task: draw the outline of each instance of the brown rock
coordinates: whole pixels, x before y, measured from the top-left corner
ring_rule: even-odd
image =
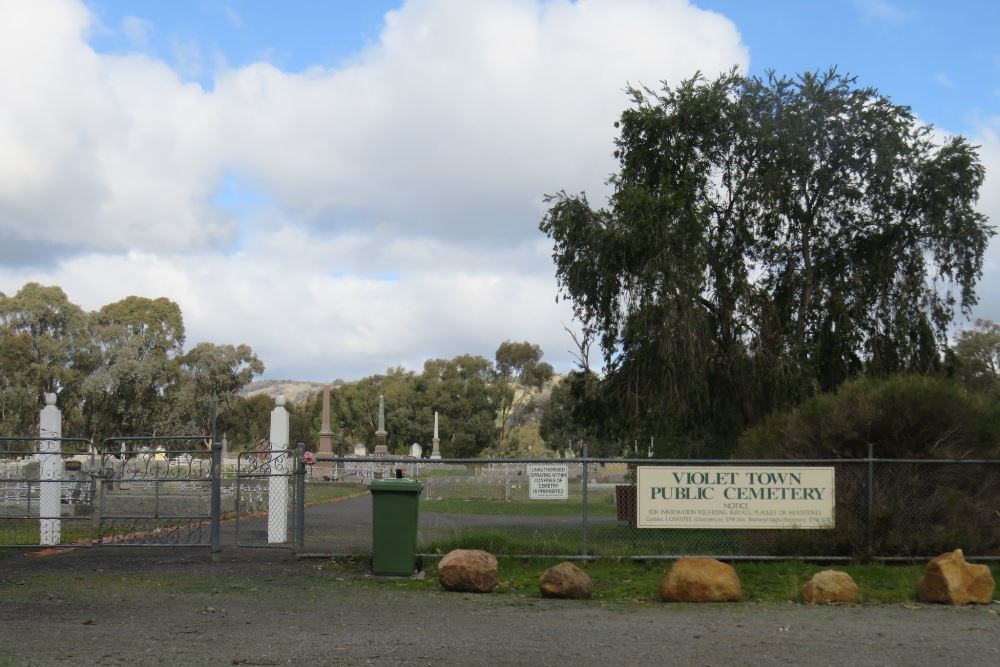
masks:
[[[741,596],[741,589],[738,577],[730,565],[711,558],[681,558],[673,564],[670,570],[660,582],[660,596],[663,601],[695,602],[718,602],[739,600]]]
[[[925,574],[918,587],[920,601],[958,605],[971,603],[988,604],[992,601],[995,584],[988,566],[966,563],[961,548],[951,552],[940,555],[929,562]]]
[[[811,604],[858,603],[858,587],[849,574],[840,571],[826,570],[817,573],[804,585],[801,592],[803,600]]]
[[[443,588],[450,591],[477,592],[487,593],[492,591],[498,584],[498,565],[496,557],[486,551],[459,549],[450,552],[441,559],[438,565],[438,571],[439,581]]]
[[[552,567],[545,571],[540,578],[539,583],[541,593],[544,597],[578,599],[589,599],[592,594],[592,583],[590,577],[582,570],[572,563],[567,561]]]

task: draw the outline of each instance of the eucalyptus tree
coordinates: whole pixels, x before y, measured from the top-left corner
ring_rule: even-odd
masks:
[[[84,412],[90,437],[110,436],[119,433],[135,435],[152,433],[164,411],[164,397],[171,385],[177,382],[179,368],[177,357],[182,354],[185,335],[182,313],[178,305],[166,298],[149,299],[137,296],[130,296],[120,301],[106,305],[91,315],[90,325],[93,338],[100,352],[100,362],[84,383]]]
[[[22,434],[32,432],[37,426],[37,410],[42,406],[44,393],[58,392],[69,428],[79,419],[79,396],[83,380],[96,363],[97,355],[88,331],[86,313],[76,304],[71,303],[60,287],[28,283],[12,296],[0,298],[0,424],[8,432]]]
[[[523,410],[553,377],[553,366],[541,360],[543,352],[540,346],[527,341],[517,342],[508,340],[501,343],[496,350],[493,378],[499,425],[498,449],[502,454],[506,448],[506,441],[510,428],[512,419],[519,410]]]
[[[236,398],[240,389],[264,371],[264,364],[248,345],[218,345],[202,341],[177,359],[179,378],[168,390],[165,399],[170,408],[162,412],[160,426],[162,432],[174,433],[207,434],[211,432],[213,408],[219,413],[227,409],[231,401]]]
[[[656,434],[659,452],[674,442],[674,453],[699,453],[731,447],[742,428],[762,415],[862,373],[935,372],[951,321],[976,303],[975,286],[992,229],[974,207],[985,174],[976,149],[960,136],[940,137],[916,120],[911,110],[833,70],[788,77],[745,77],[733,71],[710,81],[698,77],[657,90],[629,88],[632,105],[621,114],[615,154],[620,168],[609,180],[614,189],[607,207],[595,209],[584,195],[555,194],[540,227],[554,242],[554,257],[561,295],[570,298],[586,334],[594,335],[604,354],[603,396],[616,406],[607,424],[623,436]]]

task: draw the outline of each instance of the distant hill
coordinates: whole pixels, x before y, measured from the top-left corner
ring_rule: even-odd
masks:
[[[256,380],[240,389],[240,395],[246,397],[263,394],[273,397],[282,394],[290,401],[294,403],[304,403],[311,395],[322,391],[324,383],[292,380]]]

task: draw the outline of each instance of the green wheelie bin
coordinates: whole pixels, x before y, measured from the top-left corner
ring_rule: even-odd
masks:
[[[410,576],[417,568],[416,551],[419,495],[422,489],[422,483],[409,479],[384,479],[372,481],[368,487],[372,494],[373,504],[373,544],[372,573],[378,575]]]

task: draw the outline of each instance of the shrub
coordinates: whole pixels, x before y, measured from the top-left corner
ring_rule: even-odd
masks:
[[[944,379],[904,376],[881,380],[862,380],[844,384],[836,393],[820,395],[787,412],[776,414],[743,434],[735,455],[740,458],[832,458],[857,459],[866,457],[871,442],[874,456],[881,459],[1000,459],[1000,419],[982,395],[973,394]],[[1000,553],[1000,523],[996,518],[996,508],[1000,503],[1000,464],[946,464],[915,462],[882,462],[874,464],[874,500],[870,515],[873,544],[867,544],[869,510],[863,464],[837,465],[836,530],[798,535],[776,534],[771,549],[778,554],[809,548],[859,557],[870,555],[925,556],[960,547],[972,555],[995,555]],[[800,544],[811,535],[812,545]]]
[[[1000,418],[983,397],[967,392],[954,383],[944,379],[915,376],[901,376],[880,380],[866,379],[843,384],[836,393],[818,395],[790,411],[775,414],[742,434],[735,457],[790,458],[861,458],[866,456],[870,442],[877,458],[997,458],[1000,454]]]

